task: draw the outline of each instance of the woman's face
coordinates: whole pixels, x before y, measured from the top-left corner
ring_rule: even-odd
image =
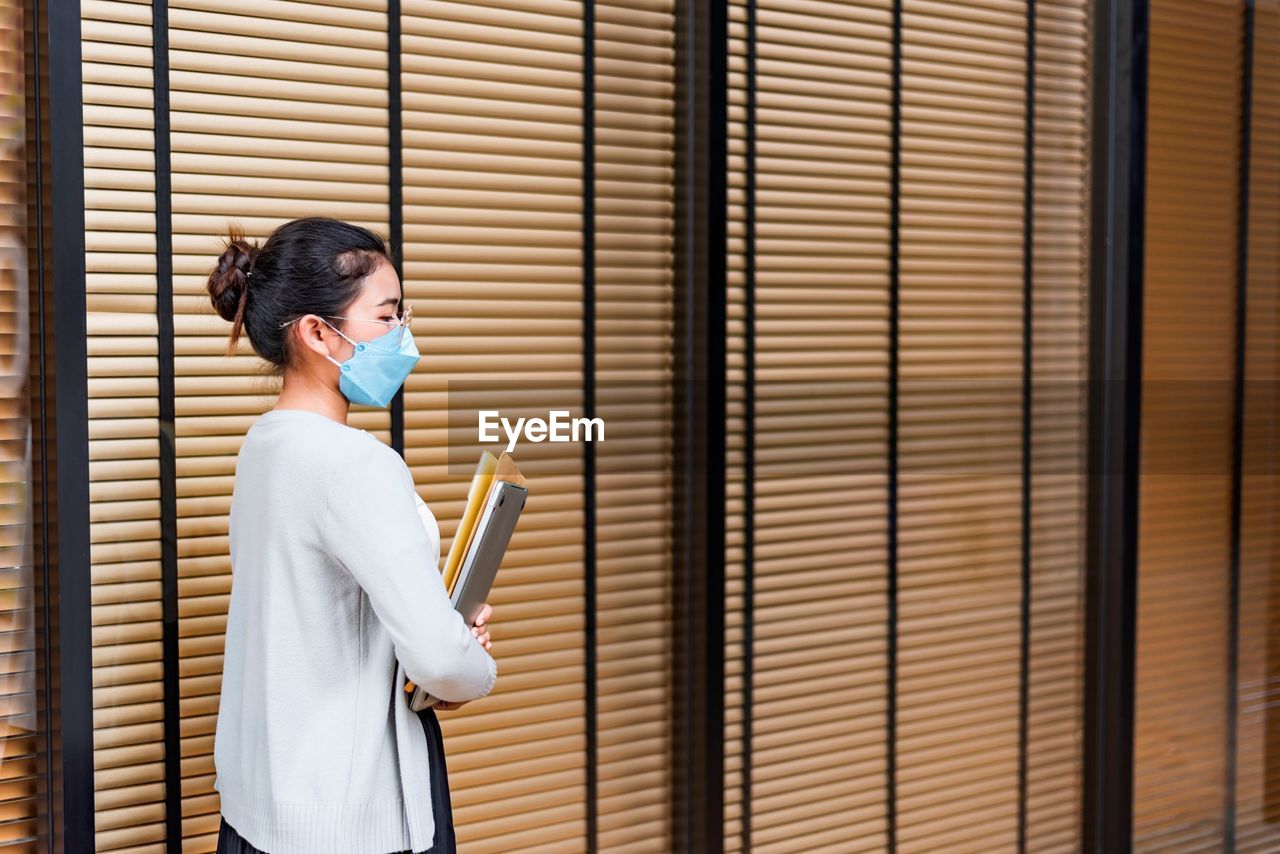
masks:
[[[393,266],[383,258],[374,271],[365,280],[359,296],[341,313],[345,320],[330,320],[334,325],[339,326],[347,337],[357,342],[369,341],[384,335],[394,327],[392,323],[397,319],[401,293],[401,284]],[[340,362],[354,355],[354,345],[332,330],[328,330],[337,348],[330,354]]]

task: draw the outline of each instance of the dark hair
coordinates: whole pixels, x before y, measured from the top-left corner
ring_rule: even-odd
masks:
[[[392,261],[385,239],[368,229],[336,219],[316,216],[292,220],[277,227],[260,246],[245,239],[242,228],[230,225],[227,244],[206,282],[212,305],[221,317],[232,323],[227,354],[232,356],[242,330],[246,333],[255,352],[280,372],[291,362],[290,343],[292,326],[281,328],[280,324],[311,313],[322,316],[341,315],[358,296],[364,279],[375,270],[380,260]]]

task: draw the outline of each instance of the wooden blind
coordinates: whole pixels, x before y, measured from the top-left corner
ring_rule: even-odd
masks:
[[[670,686],[673,671],[672,576],[673,400],[673,290],[675,46],[674,0],[595,2],[594,78],[595,322],[597,411],[610,430],[606,443],[596,445],[597,705],[598,851],[642,853],[664,847],[670,835],[673,722],[680,716]]]
[[[730,475],[726,675],[726,848],[740,851],[746,830],[753,850],[882,850],[892,832],[901,851],[978,850],[1015,845],[1021,819],[1037,849],[1069,851],[1078,846],[1084,398],[1088,4],[1071,0],[1038,3],[1035,75],[1028,81],[1027,3],[906,3],[902,12],[901,183],[891,182],[892,3],[838,4],[798,0],[756,3],[755,159],[747,160],[747,12],[745,2],[730,5],[729,309]],[[889,361],[898,357],[897,623],[890,626],[888,542]],[[901,203],[898,337],[889,328],[892,193]],[[1025,506],[1022,483],[1023,347],[1031,335],[1030,480]],[[749,340],[755,348],[755,448],[745,449],[743,356]],[[1030,154],[1035,184],[1027,236],[1027,85],[1040,129]],[[1023,537],[1028,537],[1028,652],[1022,657]],[[743,326],[748,260],[754,267],[755,325]],[[832,509],[813,490],[834,478],[846,504]],[[743,606],[753,601],[752,661],[744,662]],[[755,467],[755,501],[746,508],[740,479],[745,465]],[[755,184],[753,220],[746,219],[748,169]],[[889,741],[889,699],[896,701],[896,741]],[[748,511],[755,522],[752,543],[741,531]],[[754,581],[746,587],[744,557],[753,558]],[[1023,267],[1027,249],[1034,253],[1028,284]],[[889,656],[889,632],[896,632],[897,661]],[[747,229],[753,229],[755,254],[747,258]],[[1029,284],[1031,315],[1022,305]]]
[[[95,824],[96,851],[165,851],[161,525],[159,467],[157,296],[155,233],[153,88],[150,7],[135,3],[92,0],[82,6],[82,61],[84,112],[85,219],[92,606]]]
[[[26,60],[32,52],[26,8],[10,4],[0,12],[0,32],[4,37],[0,66],[4,71],[6,103],[0,114],[8,129],[0,159],[0,308],[0,505],[3,535],[0,545],[0,638],[4,641],[0,662],[0,799],[4,804],[0,823],[0,846],[9,853],[40,851],[39,766],[48,759],[39,755],[37,700],[38,638],[36,615],[35,563],[38,553],[33,515],[39,501],[33,468],[30,376],[40,372],[31,353],[31,327],[36,317],[30,297],[35,278],[29,271],[36,254],[29,247],[36,228],[28,220],[29,196],[39,188],[27,164],[37,153],[32,150],[35,129],[26,118],[28,102]]]
[[[1032,354],[1030,538],[1030,602],[1027,676],[1026,835],[1035,851],[1080,851],[1083,711],[1083,652],[1085,507],[1086,503],[1087,325],[1090,70],[1089,3],[1078,0],[1036,0],[1032,222]]]
[[[406,0],[403,6],[405,292],[428,309],[419,332],[430,355],[405,387],[406,459],[439,521],[445,550],[453,534],[480,446],[476,441],[474,399],[482,398],[507,414],[531,400],[581,413],[583,376],[583,67],[581,4],[554,0],[482,3]],[[523,442],[514,453],[529,481],[530,497],[491,600],[495,610],[494,651],[501,673],[494,695],[457,713],[442,713],[458,842],[473,852],[553,851],[582,846],[586,829],[583,470],[580,446]],[[450,415],[471,412],[457,432],[448,431]]]
[[[1233,381],[1235,366],[1243,14],[1235,0],[1159,0],[1151,4],[1146,195],[1142,416],[1134,792],[1134,847],[1139,850],[1219,850],[1223,844],[1228,744],[1230,597]]]
[[[226,535],[236,453],[253,418],[272,405],[279,386],[261,375],[263,365],[243,338],[235,358],[223,357],[228,325],[213,313],[204,286],[229,222],[238,222],[260,239],[281,222],[315,213],[356,222],[387,236],[389,219],[386,2],[271,3],[250,11],[238,3],[193,1],[170,3],[170,60],[177,458],[177,510],[183,830],[184,844],[211,851],[219,825],[219,801],[213,788],[213,749],[231,579]],[[383,409],[353,406],[348,422],[389,442],[389,412]]]
[[[886,453],[888,341],[888,267],[891,21],[888,2],[850,5],[801,1],[758,4],[756,36],[755,329],[742,328],[745,253],[746,4],[730,5],[729,290],[731,323],[729,533],[726,674],[726,850],[741,850],[740,822],[749,820],[752,851],[877,849],[885,841],[886,697]],[[751,802],[741,803],[742,609],[744,548],[751,548],[754,564],[751,699]],[[744,460],[742,438],[742,349],[745,335],[755,335],[755,454]],[[741,465],[755,465],[754,543],[742,542]],[[816,488],[837,483],[842,501],[828,503]]]
[[[1280,374],[1280,335],[1275,322],[1280,315],[1280,100],[1280,4],[1268,3],[1255,6],[1252,80],[1246,297],[1244,432],[1242,452],[1238,716],[1236,851],[1261,852],[1280,849],[1280,664],[1274,651],[1280,647],[1280,552],[1275,541],[1280,522],[1275,435],[1280,428],[1280,400],[1275,392]]]

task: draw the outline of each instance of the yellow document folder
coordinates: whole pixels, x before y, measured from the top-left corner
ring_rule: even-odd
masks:
[[[451,597],[454,592],[460,570],[473,546],[480,516],[485,507],[496,484],[502,481],[524,487],[526,482],[512,458],[505,452],[499,459],[486,449],[482,454],[469,488],[467,501],[448,554],[441,570],[446,591]],[[406,680],[404,691],[413,692],[416,685],[410,680]]]

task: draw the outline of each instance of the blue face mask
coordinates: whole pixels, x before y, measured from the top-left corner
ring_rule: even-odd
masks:
[[[362,405],[386,407],[412,371],[421,356],[410,330],[395,326],[383,335],[366,342],[353,341],[326,320],[320,319],[355,346],[355,351],[351,357],[341,362],[326,354],[327,359],[340,367],[339,389],[349,401]]]

